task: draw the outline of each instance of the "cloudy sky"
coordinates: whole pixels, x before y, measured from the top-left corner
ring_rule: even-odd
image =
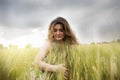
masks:
[[[37,47],[42,44],[47,35],[47,32],[48,26],[53,19],[59,16],[61,16],[67,19],[70,24],[80,43],[100,42],[103,41],[111,41],[111,40],[120,38],[120,8],[120,0],[0,0],[0,44],[6,45],[13,44],[18,44],[19,46],[23,46],[27,44],[27,43],[31,43],[33,46]]]

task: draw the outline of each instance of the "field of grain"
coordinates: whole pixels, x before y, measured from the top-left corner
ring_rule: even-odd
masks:
[[[71,56],[69,62],[69,67],[71,68],[71,72],[70,75],[72,80],[120,80],[120,43],[111,43],[107,44],[82,44],[77,47],[71,49],[70,56]],[[0,80],[29,80],[30,76],[30,72],[34,67],[32,64],[36,55],[40,49],[38,48],[0,48]],[[59,80],[61,79],[56,79]]]

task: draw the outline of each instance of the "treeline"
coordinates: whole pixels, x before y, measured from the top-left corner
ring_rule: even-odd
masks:
[[[120,43],[120,39],[116,39],[118,40],[115,40],[108,42],[103,41],[105,42],[100,42],[94,43],[96,42],[91,42],[91,44],[104,44],[115,43]]]
[[[20,48],[18,47],[20,46],[11,44],[7,47],[2,44],[0,44],[0,49],[1,49],[5,48],[3,49],[11,48]],[[28,44],[24,47],[22,48],[32,48],[32,45],[30,44]]]

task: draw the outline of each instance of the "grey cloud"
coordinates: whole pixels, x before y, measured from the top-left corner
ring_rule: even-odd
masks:
[[[33,24],[32,22],[33,25],[35,21],[38,22],[40,21],[37,19],[41,14],[42,12],[42,8],[41,9],[40,5],[36,5],[37,3],[36,4],[32,3],[28,3],[23,1],[18,0],[16,1],[13,0],[13,2],[6,0],[2,0],[0,4],[3,4],[1,5],[0,6],[0,25],[6,26],[13,27],[17,25],[20,27],[21,26],[27,27],[28,23],[31,23],[33,20]],[[35,14],[38,14],[38,11],[41,11],[41,13],[40,12],[39,16]],[[36,27],[36,24],[41,25],[40,23],[36,23],[35,25]],[[35,19],[36,17],[36,21]]]
[[[56,0],[54,4],[55,5],[59,7],[69,7],[67,8],[72,7],[77,7],[75,8],[79,7],[83,7],[87,6],[85,7],[91,6],[97,3],[96,2],[95,0]]]
[[[120,11],[118,6],[114,5],[116,3],[112,4],[112,1],[111,3],[107,3],[103,5],[95,6],[93,8],[93,6],[89,8],[89,12],[84,15],[84,17],[76,19],[78,20],[76,20],[77,22],[75,23],[79,23],[79,29],[80,35],[85,36],[87,39],[92,38],[93,33],[94,34],[98,34],[95,36],[94,37],[102,38],[100,39],[104,41],[106,40],[114,38],[112,37],[116,38],[120,38],[120,31],[119,33],[120,27],[120,23],[119,25],[120,21],[119,19],[120,15],[119,16],[120,12]]]
[[[119,6],[120,8],[120,0],[97,0],[99,1],[93,0],[0,0],[0,25],[4,26],[20,28],[20,27],[25,28],[32,28],[43,27],[47,24],[45,23],[49,24],[49,20],[53,17],[57,15],[65,14],[67,17],[71,17],[68,19],[71,19],[73,24],[76,24],[76,27],[79,33],[80,33],[79,35],[85,36],[87,40],[88,39],[92,38],[91,35],[95,34],[97,31],[97,36],[101,38],[103,37],[106,38],[106,36],[112,35],[114,32],[114,36],[115,36],[119,37],[120,33],[119,31],[120,29],[120,19],[119,21],[120,14]]]
[[[87,0],[50,0],[52,1],[46,0],[45,1],[39,0],[35,0],[37,1],[31,0],[1,0],[1,5],[2,3],[1,7],[3,8],[0,8],[1,12],[1,16],[0,16],[1,18],[0,23],[4,25],[13,26],[14,26],[14,23],[20,25],[20,26],[24,26],[24,24],[27,28],[27,25],[31,25],[27,23],[31,23],[33,18],[35,19],[36,18],[36,20],[33,20],[33,25],[35,21],[38,22],[43,23],[39,21],[41,20],[39,19],[37,19],[40,15],[41,19],[46,18],[46,16],[52,15],[56,14],[64,9],[66,9],[66,12],[68,8],[69,9],[73,10],[73,8],[77,8],[78,10],[84,7],[88,7],[93,8],[93,6],[99,4],[99,2],[105,2],[103,1]],[[12,18],[17,22],[11,22],[11,18]],[[112,5],[112,1],[111,0],[109,4]],[[91,12],[90,16],[93,12],[95,14],[94,12],[96,11],[91,11]],[[114,3],[114,4],[118,2],[117,1],[115,2]],[[42,24],[36,23],[37,24],[41,25]],[[98,8],[97,11],[99,10]],[[14,17],[15,14],[15,19]],[[103,4],[102,6],[104,6]],[[39,16],[38,14],[39,12]],[[79,16],[78,17],[79,19]]]

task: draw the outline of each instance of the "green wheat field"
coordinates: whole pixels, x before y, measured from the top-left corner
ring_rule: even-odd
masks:
[[[70,75],[72,80],[120,80],[120,43],[116,42],[112,43],[108,43],[96,44],[82,44],[77,47],[71,49],[70,56],[71,56],[69,62],[69,67],[71,68],[71,72]],[[25,48],[12,47],[8,48],[0,47],[0,80],[30,80],[30,73],[34,68],[33,64],[35,56],[36,56],[40,49],[38,48],[33,48],[29,47]],[[60,80],[62,79],[58,79],[56,80]],[[58,78],[60,78],[59,76]]]

